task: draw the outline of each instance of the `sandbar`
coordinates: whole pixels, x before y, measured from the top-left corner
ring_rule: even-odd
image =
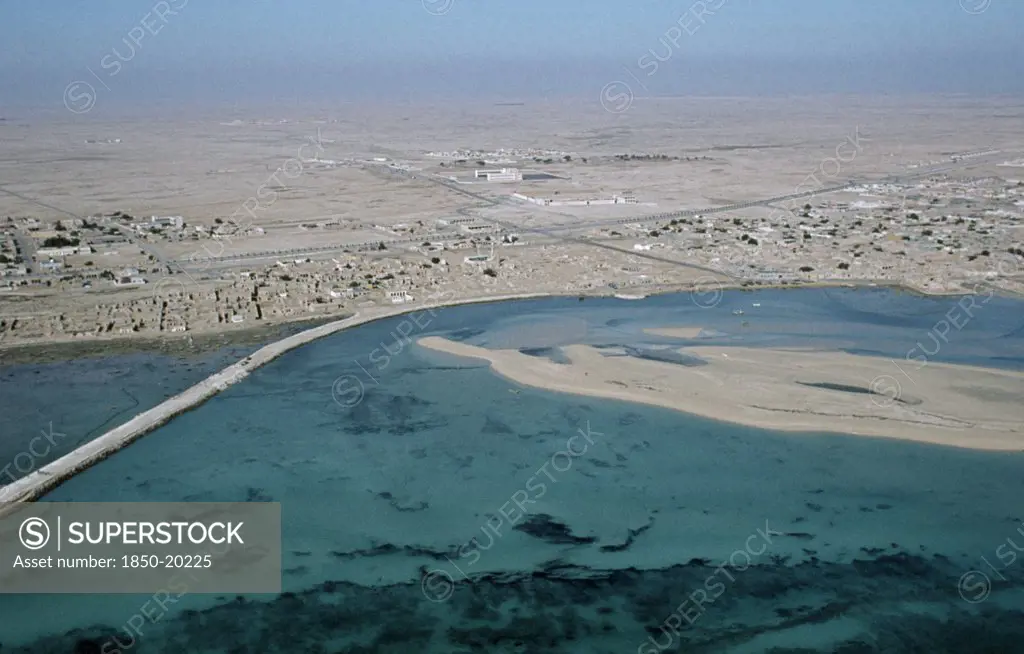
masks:
[[[560,392],[660,406],[708,418],[760,428],[799,432],[828,432],[898,439],[981,450],[1024,451],[1024,373],[962,365],[904,362],[898,368],[892,360],[844,353],[724,346],[683,347],[678,351],[705,361],[705,365],[687,365],[642,359],[582,345],[572,345],[562,349],[569,363],[557,363],[511,350],[491,350],[437,337],[428,337],[417,340],[425,348],[465,357],[487,360],[496,373],[522,385]]]
[[[675,338],[692,339],[699,338],[704,330],[699,327],[667,327],[665,328],[649,328],[642,330],[647,334]]]

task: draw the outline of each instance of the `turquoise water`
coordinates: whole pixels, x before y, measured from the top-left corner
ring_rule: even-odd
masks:
[[[126,650],[141,652],[853,652],[1024,652],[1024,563],[1006,557],[1008,539],[1024,548],[1024,454],[978,452],[832,434],[784,434],[711,421],[666,410],[520,388],[475,362],[421,349],[400,339],[401,317],[357,328],[287,354],[224,393],[65,484],[45,499],[55,501],[280,501],[284,520],[284,594],[274,597],[185,596],[132,633],[124,629],[149,596],[0,596],[0,651],[43,653]],[[715,307],[702,310],[686,294],[632,301],[559,299],[452,308],[421,317],[411,336],[441,334],[483,346],[527,348],[533,356],[555,358],[563,344],[628,345],[638,357],[675,341],[643,334],[644,327],[694,325],[716,331],[700,344],[795,345],[884,354],[902,360],[910,348],[924,343],[956,299],[925,299],[886,290],[727,292]],[[1024,369],[1024,304],[995,298],[947,339],[933,359]],[[67,423],[91,424],[85,404],[108,402],[115,385],[83,384],[62,407]],[[42,391],[17,409],[28,417],[61,400]],[[994,581],[983,602],[983,580],[975,570]]]
[[[257,349],[250,346],[226,348],[187,359],[151,354],[129,354],[99,359],[86,359],[57,363],[11,365],[0,369],[0,487],[52,461],[185,389]]]

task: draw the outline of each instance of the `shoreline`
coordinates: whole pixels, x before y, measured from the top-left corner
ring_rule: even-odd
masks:
[[[257,326],[223,330],[211,330],[160,335],[156,334],[123,335],[107,338],[70,338],[59,340],[0,341],[0,368],[11,365],[51,363],[136,353],[155,352],[171,356],[196,355],[229,346],[265,343],[267,335],[277,338],[290,329],[310,329],[344,320],[359,315],[361,311],[394,309],[385,304],[367,309],[341,312],[337,316],[275,322]],[[954,298],[970,295],[971,291],[953,292],[928,292],[904,283],[863,280],[850,280],[841,282],[769,283],[746,286],[735,283],[717,283],[713,292],[737,291],[752,292],[768,290],[833,289],[859,289],[876,288],[908,293],[925,298]],[[519,299],[570,298],[574,297],[615,299],[616,294],[622,294],[624,289],[601,289],[600,291],[586,290],[575,293],[557,293],[539,292],[490,297],[484,296],[446,301],[443,306],[453,306]],[[646,298],[701,290],[693,281],[676,285],[636,288]],[[989,287],[994,296],[1024,301],[1024,295]],[[416,308],[406,308],[392,315],[414,312]],[[198,345],[189,344],[190,337]]]
[[[224,368],[182,392],[135,416],[123,424],[110,430],[44,466],[7,485],[0,488],[0,517],[16,510],[19,504],[36,500],[78,474],[109,457],[176,417],[201,405],[214,396],[248,376],[253,371],[286,353],[301,346],[350,328],[406,314],[468,304],[480,304],[548,297],[543,294],[523,294],[473,298],[464,300],[447,300],[415,306],[376,307],[308,329],[268,344],[241,360]]]
[[[198,356],[229,347],[265,344],[317,326],[352,317],[355,312],[348,312],[333,318],[282,322],[218,331],[210,331],[158,336],[146,335],[88,339],[63,340],[52,342],[15,342],[0,346],[0,369],[8,366],[56,363],[146,353],[184,358]]]
[[[35,500],[56,488],[65,481],[98,463],[181,414],[200,406],[207,400],[246,377],[251,372],[284,354],[303,345],[350,328],[406,314],[457,306],[535,299],[560,298],[614,298],[613,294],[602,288],[601,292],[559,293],[527,293],[444,300],[416,305],[376,306],[299,332],[265,345],[250,355],[231,365],[63,456],[0,489],[0,517],[13,509],[15,504]],[[719,289],[749,291],[819,287],[847,287],[850,283],[835,284],[765,285],[750,287],[721,284]],[[695,290],[693,282],[676,286],[650,288],[647,297]],[[939,296],[901,285],[895,285],[886,288],[899,288],[925,296]],[[869,282],[865,282],[854,287],[868,287]]]

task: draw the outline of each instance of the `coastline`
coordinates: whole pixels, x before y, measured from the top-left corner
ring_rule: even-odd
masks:
[[[245,378],[253,371],[286,353],[303,345],[350,328],[401,315],[461,305],[544,298],[546,294],[522,294],[443,301],[412,306],[374,307],[347,317],[308,329],[266,345],[255,352],[152,408],[135,416],[130,420],[6,486],[0,487],[0,517],[16,510],[19,504],[33,501],[53,490],[72,477],[109,457],[179,415],[195,408],[222,391]]]
[[[46,342],[16,342],[0,345],[0,367],[23,364],[41,364],[109,357],[128,354],[149,353],[186,358],[233,346],[260,345],[289,336],[299,330],[304,330],[351,317],[353,313],[349,312],[333,318],[271,323],[263,325],[232,329],[160,336],[147,335],[131,336],[124,335],[108,338],[66,340]]]
[[[384,305],[368,309],[342,312],[334,316],[267,323],[259,326],[161,335],[144,333],[106,338],[12,341],[0,341],[0,367],[26,363],[48,363],[142,352],[153,352],[181,356],[200,353],[234,345],[265,343],[268,337],[276,338],[291,329],[308,329],[341,321],[367,311],[398,310],[383,317],[413,312],[416,308],[398,309]],[[690,282],[639,289],[647,298],[699,290],[704,293],[731,291],[755,292],[765,290],[836,289],[859,289],[876,288],[908,293],[927,298],[959,297],[970,295],[972,291],[952,292],[929,292],[904,283],[866,280],[818,282],[741,284],[716,281],[712,289]],[[520,299],[565,298],[613,298],[624,289],[602,289],[598,290],[588,289],[573,293],[559,292],[535,292],[491,297],[487,296],[448,300],[434,308]],[[1024,301],[1024,295],[989,287],[994,296]]]
[[[0,489],[0,516],[12,509],[1,505],[33,501],[74,476],[108,457],[179,415],[200,405],[210,398],[246,377],[249,373],[293,349],[349,328],[406,314],[457,306],[534,299],[559,298],[613,298],[613,289],[572,293],[526,293],[443,300],[415,305],[374,306],[269,343],[250,355],[172,397],[45,466]],[[716,289],[751,291],[816,287],[868,287],[873,282],[783,284],[747,286],[719,283]],[[695,284],[689,283],[645,289],[649,296],[695,291]],[[925,296],[958,296],[967,294],[931,294],[908,286],[893,284],[884,288],[899,289]],[[277,323],[267,328],[282,328],[288,323]],[[0,346],[0,353],[15,345]],[[136,343],[137,339],[129,338],[127,342]]]

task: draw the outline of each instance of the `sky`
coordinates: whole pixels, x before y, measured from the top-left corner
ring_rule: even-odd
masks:
[[[702,0],[383,0],[0,0],[0,114],[4,106],[61,106],[66,92],[77,98],[88,87],[125,106],[150,102],[225,102],[241,105],[266,101],[400,100],[484,98],[519,99],[596,94],[608,83],[619,80],[647,95],[810,95],[818,93],[931,93],[1024,94],[1024,3],[1020,0]]]

